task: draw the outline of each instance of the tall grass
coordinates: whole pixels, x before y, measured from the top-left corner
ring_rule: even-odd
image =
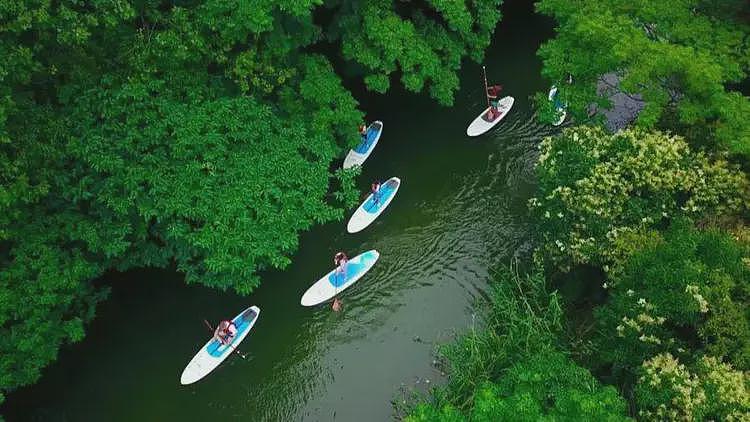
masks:
[[[477,304],[478,314],[482,315],[479,320],[475,320],[469,332],[458,337],[456,341],[440,347],[438,353],[441,363],[449,375],[447,384],[433,391],[433,399],[437,405],[450,404],[464,410],[470,406],[474,399],[473,394],[483,382],[498,379],[514,362],[540,352],[556,348],[558,335],[562,332],[563,311],[556,292],[548,292],[542,267],[537,266],[529,274],[521,274],[514,263],[495,272],[488,296]]]

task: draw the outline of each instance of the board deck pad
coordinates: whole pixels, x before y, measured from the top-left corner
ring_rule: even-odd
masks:
[[[382,184],[378,192],[378,201],[379,202],[375,203],[375,195],[371,195],[365,203],[363,207],[366,212],[373,214],[380,210],[383,206],[388,200],[395,192],[398,186],[398,182],[390,180],[383,184]]]

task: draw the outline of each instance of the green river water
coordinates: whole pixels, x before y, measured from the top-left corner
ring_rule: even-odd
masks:
[[[486,289],[490,269],[517,256],[527,256],[532,247],[526,204],[534,189],[533,165],[539,140],[554,130],[535,121],[528,96],[549,86],[540,77],[541,64],[535,53],[541,42],[552,35],[552,22],[533,13],[530,1],[509,0],[486,59],[489,81],[504,84],[504,93],[517,99],[511,112],[493,132],[472,140],[465,136],[466,125],[485,107],[480,66],[467,61],[461,71],[461,89],[452,108],[440,107],[425,94],[413,95],[396,86],[385,96],[354,90],[369,120],[382,119],[385,128],[379,144],[366,164],[358,184],[365,191],[373,178],[401,177],[403,184],[396,198],[375,223],[359,234],[348,235],[343,221],[316,228],[302,236],[301,246],[288,270],[262,274],[262,286],[248,298],[183,283],[180,273],[147,269],[108,276],[100,283],[113,286],[110,298],[101,305],[84,341],[64,349],[37,384],[11,394],[1,412],[8,420],[98,421],[238,419],[256,421],[266,420],[381,421],[394,417],[392,402],[403,388],[421,390],[441,381],[440,371],[433,365],[433,347],[472,327],[472,302]],[[209,336],[202,321],[230,317],[253,303],[262,309],[259,321],[240,348],[248,354],[246,361],[234,355],[204,380],[190,386],[181,386],[178,379],[184,367]],[[305,309],[298,304],[303,291],[330,269],[332,254],[341,249],[353,256],[372,247],[381,252],[380,262],[361,280],[343,294],[344,311],[335,315],[328,305]]]

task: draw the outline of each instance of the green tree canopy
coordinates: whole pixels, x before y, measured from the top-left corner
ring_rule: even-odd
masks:
[[[64,343],[79,340],[105,290],[96,291],[89,281],[108,270],[175,263],[189,281],[246,293],[258,285],[257,271],[267,268],[285,268],[297,246],[299,231],[342,216],[343,210],[357,198],[353,182],[356,172],[333,171],[333,161],[358,139],[355,128],[364,116],[321,50],[363,65],[367,85],[382,92],[392,74],[399,73],[405,86],[412,91],[428,90],[441,103],[449,104],[458,86],[456,72],[464,56],[479,60],[500,17],[498,0],[410,3],[391,1],[346,2],[313,0],[164,2],[0,0],[0,215],[0,281],[0,393],[34,381]]]
[[[481,60],[495,27],[501,16],[499,8],[503,0],[455,2],[457,1],[429,0],[425,2],[426,8],[393,7],[393,0],[370,0],[362,2],[346,2],[338,0],[330,2],[340,8],[333,25],[335,30],[330,32],[335,38],[340,38],[344,57],[360,64],[366,69],[365,82],[370,89],[384,93],[390,87],[390,75],[399,70],[403,85],[410,91],[418,92],[429,86],[430,94],[442,104],[450,105],[459,82],[456,73],[464,56],[468,55],[476,61]]]
[[[713,230],[699,231],[693,228],[688,220],[679,220],[662,236],[631,255],[610,282],[611,296],[606,304],[595,310],[598,332],[596,340],[597,360],[613,369],[614,373],[626,372],[625,380],[635,378],[640,363],[660,353],[667,353],[689,362],[704,354],[725,360],[742,371],[750,367],[750,269],[743,261],[744,251],[731,236]]]
[[[615,73],[621,78],[619,86],[608,89],[642,96],[647,103],[637,119],[638,125],[648,128],[659,127],[678,129],[693,141],[711,144],[717,143],[733,152],[748,155],[750,149],[750,99],[729,87],[746,79],[750,65],[750,13],[750,7],[745,0],[687,0],[665,1],[635,0],[587,0],[572,2],[565,0],[542,0],[537,3],[537,10],[554,18],[558,24],[556,37],[546,42],[538,52],[543,61],[543,75],[560,86],[562,99],[570,103],[569,110],[581,119],[585,118],[590,103],[608,106],[608,101],[596,91],[604,74]],[[564,84],[570,74],[573,78],[573,85]]]

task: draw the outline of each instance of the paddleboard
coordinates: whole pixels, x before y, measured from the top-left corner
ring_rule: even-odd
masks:
[[[557,97],[558,89],[554,84],[550,90],[548,94],[548,100],[554,102],[555,109],[559,117],[556,121],[552,123],[553,126],[557,126],[561,125],[564,121],[566,117],[566,110],[565,106],[561,103]]]
[[[490,106],[477,116],[467,128],[467,135],[472,137],[481,135],[488,131],[492,128],[504,118],[512,108],[514,101],[514,97],[506,96],[499,101],[498,108],[500,115],[490,122],[487,118],[490,108]]]
[[[375,250],[370,250],[359,255],[349,260],[347,264],[345,274],[336,273],[335,269],[327,274],[311,286],[304,294],[301,299],[301,306],[314,306],[333,298],[336,295],[349,287],[355,283],[370,270],[379,258],[379,252]]]
[[[382,133],[383,127],[383,123],[380,121],[375,121],[368,126],[366,136],[355,149],[350,150],[345,158],[343,166],[344,169],[350,168],[360,164],[360,167],[370,155],[377,144]]]
[[[388,206],[395,196],[401,184],[401,179],[394,177],[381,184],[378,194],[378,199],[377,204],[374,200],[374,194],[370,194],[367,198],[355,212],[350,219],[347,225],[347,229],[348,233],[356,233],[362,230],[372,223]]]
[[[182,374],[180,381],[182,385],[192,384],[203,378],[211,372],[230,355],[234,352],[236,347],[243,341],[253,327],[259,317],[260,309],[256,306],[251,306],[238,315],[232,320],[237,328],[237,332],[232,341],[226,345],[222,345],[219,341],[212,338],[203,346],[187,365]]]

